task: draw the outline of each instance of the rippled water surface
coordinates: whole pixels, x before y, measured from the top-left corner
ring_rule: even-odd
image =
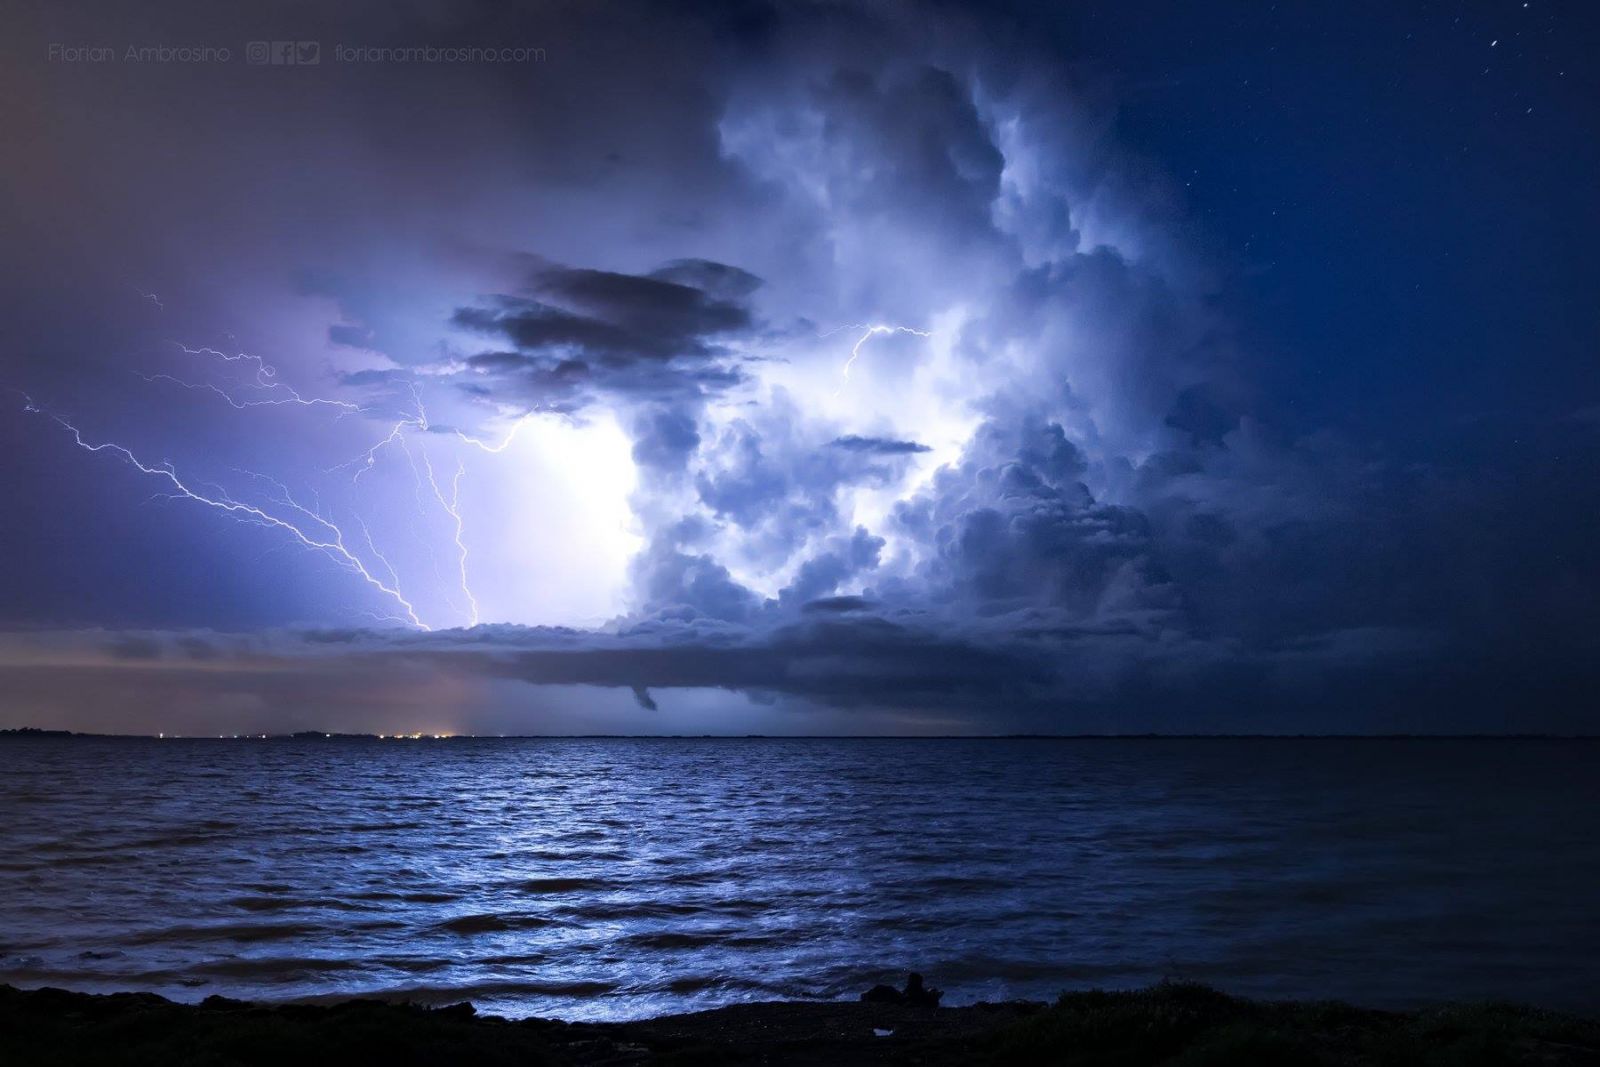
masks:
[[[0,741],[0,982],[96,990],[145,989],[188,1000],[214,993],[264,999],[400,991],[430,1003],[470,999],[489,1011],[582,1018],[639,1016],[748,999],[852,997],[874,982],[917,967],[957,1003],[1188,976],[1252,995],[1341,997],[1378,1005],[1497,995],[1592,1011],[1600,1001],[1600,744],[1544,741],[457,740],[441,742],[72,740]]]

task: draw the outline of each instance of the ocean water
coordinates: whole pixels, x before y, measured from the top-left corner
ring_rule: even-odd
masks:
[[[523,739],[426,742],[77,739],[0,742],[0,982],[98,991],[140,989],[193,1001],[213,993],[260,1000],[384,993],[437,1004],[468,999],[499,1014],[621,1019],[760,998],[846,998],[917,968],[955,1004],[1190,977],[1250,996],[1338,997],[1380,1007],[1498,996],[1594,1012],[1600,997],[1600,743],[1519,740],[1033,740]]]

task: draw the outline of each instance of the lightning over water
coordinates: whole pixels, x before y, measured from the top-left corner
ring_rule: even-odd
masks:
[[[242,502],[223,492],[212,495],[198,491],[185,482],[170,463],[152,466],[144,462],[132,451],[114,442],[90,442],[74,424],[60,416],[44,411],[29,401],[24,408],[25,412],[45,415],[66,430],[79,448],[92,453],[109,452],[120,457],[140,473],[164,480],[174,489],[173,498],[189,500],[224,513],[239,521],[284,532],[305,548],[316,551],[359,578],[399,607],[409,624],[423,630],[432,629],[419,616],[413,603],[397,586],[379,578],[346,546],[344,531],[330,520],[304,507],[285,495],[282,502],[291,517],[271,513],[260,507]]]
[[[92,453],[116,455],[141,474],[165,481],[172,490],[161,497],[198,503],[240,522],[276,531],[294,543],[325,558],[360,581],[390,606],[386,613],[354,608],[357,614],[387,623],[431,631],[443,623],[438,618],[428,621],[416,595],[406,591],[402,564],[384,550],[367,517],[352,509],[346,525],[340,525],[320,503],[305,506],[283,480],[255,471],[231,467],[231,472],[256,486],[255,503],[240,498],[239,494],[183,474],[168,460],[154,465],[120,442],[92,440],[76,423],[39,405],[24,393],[24,413],[44,415],[69,433],[77,447]],[[480,603],[468,581],[468,532],[460,501],[467,466],[458,456],[446,490],[428,452],[433,443],[453,440],[450,436],[433,434],[418,383],[406,380],[413,410],[388,424],[387,432],[353,459],[321,469],[323,474],[350,470],[352,487],[380,467],[383,456],[392,449],[401,452],[400,470],[410,478],[417,515],[403,523],[426,539],[431,537],[430,513],[446,518],[460,598],[445,589],[434,594],[461,617],[455,624],[478,625],[482,620]],[[246,370],[243,384],[191,381],[165,372],[135,375],[148,383],[166,383],[217,397],[234,411],[282,407],[332,409],[335,420],[349,416],[382,417],[381,408],[338,399],[305,395],[279,376],[276,366],[255,354],[176,344],[183,353]],[[491,445],[456,430],[452,438],[492,454],[504,451],[521,427],[521,419],[498,445]],[[436,557],[432,543],[425,544],[429,558]],[[411,434],[424,434],[422,441],[407,441]]]

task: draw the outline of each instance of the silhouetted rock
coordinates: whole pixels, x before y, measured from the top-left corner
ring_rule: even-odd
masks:
[[[913,972],[908,975],[904,990],[897,990],[887,985],[879,984],[860,996],[860,1001],[868,1003],[893,1004],[936,1007],[943,995],[943,991],[926,987],[922,976],[918,973]]]
[[[206,997],[201,1003],[200,1007],[207,1010],[216,1011],[241,1011],[248,1010],[252,1005],[248,1002],[214,994]]]
[[[905,1002],[912,1005],[936,1007],[944,994],[942,990],[924,987],[922,975],[914,972],[909,974],[903,996]]]
[[[878,984],[860,996],[860,1001],[868,1003],[901,1004],[905,1002],[904,994],[890,985]]]

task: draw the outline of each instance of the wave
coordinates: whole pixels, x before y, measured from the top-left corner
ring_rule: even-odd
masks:
[[[796,944],[806,939],[804,934],[796,931],[779,934],[765,934],[751,933],[735,928],[718,930],[693,931],[679,930],[657,930],[628,935],[618,939],[616,944],[630,948],[668,950],[715,948],[730,950],[761,950]]]
[[[519,915],[478,914],[461,916],[440,923],[434,928],[458,934],[470,934],[544,928],[558,924],[557,920],[543,917]]]
[[[550,877],[529,879],[513,883],[516,888],[525,893],[534,894],[571,892],[581,890],[593,890],[610,888],[616,884],[606,879],[591,877]]]
[[[449,985],[418,985],[344,991],[294,998],[301,1003],[320,1003],[344,1001],[355,997],[379,1000],[391,1003],[407,1003],[431,1006],[458,1003],[462,1001],[533,999],[543,997],[566,998],[593,998],[616,992],[620,987],[618,983],[600,980],[573,980],[569,981],[496,981]]]
[[[352,900],[377,902],[384,901],[427,904],[434,903],[448,903],[461,899],[462,893],[446,891],[380,891],[376,890],[350,894]]]
[[[125,935],[125,942],[131,945],[147,945],[201,941],[221,941],[252,942],[300,938],[306,938],[323,932],[325,928],[320,924],[290,922],[269,924],[228,924],[172,926]]]
[[[262,895],[234,897],[226,901],[229,906],[246,911],[258,913],[320,908],[347,911],[371,910],[359,904],[336,899],[307,899],[288,896]]]
[[[281,981],[292,981],[319,974],[363,970],[367,965],[360,960],[318,957],[253,957],[213,960],[198,964],[188,969],[196,973],[224,977],[252,977],[271,978]]]
[[[627,852],[619,850],[586,850],[538,849],[523,854],[528,858],[540,861],[555,862],[625,862],[630,858]]]

